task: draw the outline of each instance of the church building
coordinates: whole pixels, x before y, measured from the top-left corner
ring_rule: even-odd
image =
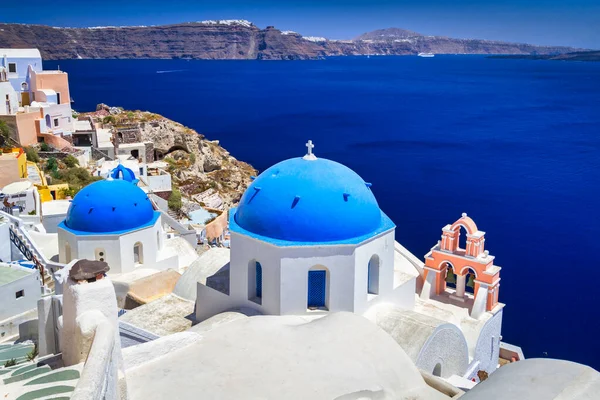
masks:
[[[333,161],[315,157],[309,141],[308,152],[304,157],[289,159],[272,166],[255,179],[243,196],[237,209],[230,210],[231,251],[229,282],[229,293],[223,293],[210,286],[210,282],[198,285],[197,306],[197,319],[202,320],[232,307],[251,307],[263,314],[278,315],[316,314],[325,312],[346,311],[362,314],[373,305],[384,302],[411,307],[414,302],[415,278],[408,282],[395,280],[396,270],[394,260],[395,225],[379,207],[369,183],[345,166]]]
[[[162,270],[179,266],[178,255],[166,247],[167,237],[161,223],[161,213],[155,209],[147,194],[136,185],[137,181],[132,172],[123,167],[118,167],[112,172],[116,179],[111,178],[95,182],[83,188],[73,199],[64,221],[58,225],[59,262],[67,264],[76,259],[84,259],[104,261],[110,265],[112,275],[131,272],[140,267]]]

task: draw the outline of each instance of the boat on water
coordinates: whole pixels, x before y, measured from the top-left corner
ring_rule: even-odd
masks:
[[[434,54],[432,53],[427,53],[421,52],[417,54],[419,55],[417,56],[422,57],[429,58],[434,57]]]

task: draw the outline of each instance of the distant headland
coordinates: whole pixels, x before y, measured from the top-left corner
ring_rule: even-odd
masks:
[[[572,61],[600,61],[600,51],[581,51],[577,52],[571,52],[562,54],[554,55],[539,55],[541,54],[533,55],[492,55],[488,58],[499,58],[522,59],[545,60]]]
[[[246,20],[217,20],[153,26],[68,28],[23,24],[0,24],[0,48],[39,48],[44,60],[73,59],[133,59],[140,58],[183,59],[237,59],[282,60],[317,59],[329,56],[370,55],[416,55],[420,52],[438,54],[536,55],[554,55],[584,50],[561,46],[546,46],[475,39],[459,39],[442,36],[428,36],[407,30],[395,28],[376,30],[349,40],[332,40],[321,37],[304,36],[292,31],[283,31],[271,26],[262,29]]]

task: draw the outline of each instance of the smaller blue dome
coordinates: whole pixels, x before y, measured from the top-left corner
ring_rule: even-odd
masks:
[[[134,230],[150,224],[159,213],[155,212],[150,200],[145,192],[135,185],[124,180],[101,180],[93,183],[85,187],[74,197],[68,210],[64,224],[66,228],[77,231],[95,233],[107,233]]]
[[[114,179],[119,179],[124,180],[128,182],[136,182],[138,181],[134,173],[131,169],[128,168],[123,166],[122,164],[117,164],[119,165],[110,172],[110,176]]]

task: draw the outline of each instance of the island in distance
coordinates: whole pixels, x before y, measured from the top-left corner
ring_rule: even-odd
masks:
[[[459,39],[440,36],[429,36],[406,30],[395,28],[376,30],[349,40],[332,40],[321,37],[304,36],[293,31],[282,31],[271,26],[262,29],[246,20],[218,20],[158,26],[69,28],[21,24],[0,24],[0,48],[39,48],[45,60],[67,59],[124,59],[147,58],[186,59],[254,59],[277,60],[317,59],[329,56],[362,55],[415,55],[419,53],[448,54],[467,54],[554,55],[584,50],[560,46],[545,46],[474,39]]]

